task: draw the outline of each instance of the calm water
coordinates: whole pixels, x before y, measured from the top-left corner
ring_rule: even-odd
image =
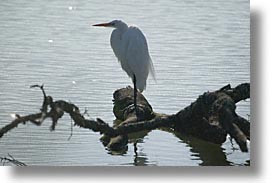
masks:
[[[13,120],[9,114],[16,113],[23,115],[38,112],[42,101],[42,96],[40,90],[28,88],[30,85],[44,83],[47,93],[57,99],[61,99],[73,102],[83,111],[87,108],[91,118],[100,117],[111,124],[114,119],[112,112],[112,95],[113,91],[131,84],[130,80],[120,67],[109,45],[109,39],[112,29],[91,27],[91,24],[104,22],[116,19],[121,19],[139,26],[146,35],[156,71],[157,83],[149,77],[147,89],[144,93],[156,112],[171,114],[176,112],[188,105],[204,92],[215,90],[229,83],[233,86],[250,80],[249,0],[206,1],[202,0],[158,1],[139,1],[133,0],[120,2],[96,0],[90,1],[64,0],[46,1],[42,0],[30,1],[25,0],[0,1],[0,104],[0,128]],[[187,137],[179,137],[174,134],[157,130],[148,134],[138,146],[138,155],[135,155],[133,145],[129,144],[128,152],[123,155],[110,155],[99,141],[100,135],[85,129],[73,128],[73,137],[69,140],[71,125],[70,118],[66,116],[61,119],[55,131],[49,132],[51,121],[45,121],[42,126],[38,127],[31,124],[21,125],[0,139],[0,156],[7,156],[8,153],[29,165],[146,165],[187,166],[210,165],[245,165],[250,159],[250,153],[241,153],[235,142],[232,147],[229,139],[220,147]],[[250,113],[250,100],[238,104],[238,111],[245,119]]]

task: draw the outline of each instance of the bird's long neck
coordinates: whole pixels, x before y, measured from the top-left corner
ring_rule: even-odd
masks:
[[[128,29],[128,25],[126,23],[122,22],[118,25],[120,26],[115,29],[117,29],[121,32],[123,33],[124,32]]]

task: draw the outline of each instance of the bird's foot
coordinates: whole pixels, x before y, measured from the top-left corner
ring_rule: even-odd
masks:
[[[130,104],[132,105],[129,105],[123,109],[124,114],[126,111],[126,113],[130,113],[134,111],[135,109],[135,108],[134,104]]]
[[[140,119],[141,112],[139,107],[141,107],[139,105],[135,106],[136,105],[132,104],[128,106],[123,109],[123,113],[125,114],[126,113],[131,113],[135,111],[136,117],[137,117],[137,121],[141,120]]]
[[[136,118],[137,116],[137,121],[140,121],[140,111],[138,106],[136,106],[135,108]]]

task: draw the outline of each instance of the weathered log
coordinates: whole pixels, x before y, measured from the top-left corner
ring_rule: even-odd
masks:
[[[246,120],[235,113],[236,106],[235,104],[241,100],[245,99],[250,96],[249,84],[242,84],[233,89],[228,85],[215,92],[207,92],[202,95],[194,102],[192,104],[176,114],[177,116],[177,121],[175,124],[175,130],[179,131],[183,133],[189,134],[211,142],[221,144],[226,140],[226,135],[228,134],[236,140],[242,151],[247,152],[247,147],[246,143],[247,137],[249,140],[250,132],[249,134],[250,123]],[[244,91],[245,93],[240,92],[240,90]],[[240,95],[239,97],[238,92]]]
[[[102,139],[104,145],[113,150],[120,150],[127,146],[129,135],[135,132],[145,132],[145,134],[149,131],[158,128],[166,127],[183,134],[189,134],[202,139],[218,144],[224,143],[227,133],[236,140],[242,151],[247,152],[246,139],[250,139],[250,123],[246,120],[236,114],[235,110],[236,106],[235,103],[250,97],[250,87],[249,83],[245,83],[233,88],[229,84],[219,90],[212,92],[207,92],[197,98],[198,99],[189,106],[175,114],[169,115],[155,113],[151,106],[142,94],[138,93],[137,100],[139,115],[139,121],[137,121],[133,103],[133,89],[130,87],[120,89],[114,92],[114,106],[113,111],[119,122],[110,127],[109,124],[98,118],[95,120],[87,120],[80,112],[79,108],[75,105],[62,100],[54,101],[51,96],[46,96],[43,86],[39,86],[43,92],[44,98],[40,113],[24,116],[17,115],[14,121],[0,129],[0,137],[21,123],[24,124],[29,121],[39,125],[47,118],[52,118],[52,124],[51,129],[54,130],[59,119],[66,113],[70,115],[76,125],[80,127],[90,129],[95,132],[99,132],[104,135]],[[32,87],[38,87],[37,84]]]
[[[249,83],[245,83],[233,88],[229,85],[228,85],[214,92],[207,92],[197,98],[198,99],[189,106],[173,115],[158,114],[153,112],[152,108],[144,96],[139,93],[138,96],[138,102],[139,110],[142,111],[142,120],[146,120],[146,123],[136,121],[135,115],[135,111],[133,107],[133,89],[130,87],[118,90],[114,94],[114,113],[118,119],[123,121],[119,126],[115,125],[116,130],[132,124],[134,125],[130,127],[141,127],[140,130],[145,129],[150,130],[162,127],[168,127],[178,132],[191,135],[214,143],[221,144],[225,141],[228,133],[237,143],[243,152],[248,152],[246,140],[250,138],[250,123],[246,120],[235,113],[236,106],[235,103],[250,97],[250,87]],[[115,141],[116,146],[119,141]],[[144,124],[142,126],[138,124]]]
[[[114,103],[113,112],[117,119],[114,124],[114,129],[118,131],[121,135],[112,138],[108,135],[104,135],[101,139],[102,143],[110,150],[118,150],[125,149],[128,143],[128,139],[135,139],[144,137],[149,131],[157,128],[166,126],[165,122],[170,125],[171,121],[171,117],[167,115],[162,116],[162,115],[154,113],[152,107],[146,99],[141,93],[137,92],[137,105],[139,113],[139,117],[137,118],[136,111],[134,105],[134,93],[133,88],[129,87],[123,88],[115,91],[113,95],[113,101]],[[129,133],[130,132],[137,132],[135,133]]]

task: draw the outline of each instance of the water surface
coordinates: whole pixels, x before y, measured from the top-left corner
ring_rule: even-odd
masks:
[[[47,93],[57,99],[61,99],[72,102],[78,106],[83,111],[87,109],[91,118],[100,117],[111,124],[114,119],[112,112],[112,94],[115,90],[131,84],[130,80],[120,67],[110,47],[109,40],[111,29],[90,27],[93,24],[118,19],[138,25],[146,35],[156,72],[157,82],[149,77],[147,89],[144,93],[156,112],[172,114],[187,106],[205,91],[213,91],[229,83],[233,86],[250,80],[249,0],[210,1],[198,0],[164,1],[139,1],[133,0],[116,2],[108,0],[104,1],[98,0],[88,1],[64,0],[46,1],[42,0],[30,1],[25,0],[19,1],[0,1],[0,102],[0,127],[12,121],[10,114],[15,113],[22,115],[38,112],[42,101],[41,92],[37,89],[29,89],[30,85],[44,83]],[[188,137],[179,137],[174,134],[157,130],[150,133],[138,144],[138,152],[137,156],[131,143],[126,154],[114,156],[108,153],[99,141],[100,135],[74,126],[72,139],[68,140],[71,132],[71,119],[66,115],[60,121],[54,132],[48,131],[52,122],[48,120],[38,127],[31,124],[21,125],[0,139],[0,156],[7,156],[8,153],[29,165],[120,165],[124,166],[141,165],[162,166],[235,165],[243,165],[250,161],[250,153],[242,153],[234,142],[234,149],[228,139],[221,147]],[[240,115],[246,118],[250,113],[250,99],[239,103],[237,110]]]

